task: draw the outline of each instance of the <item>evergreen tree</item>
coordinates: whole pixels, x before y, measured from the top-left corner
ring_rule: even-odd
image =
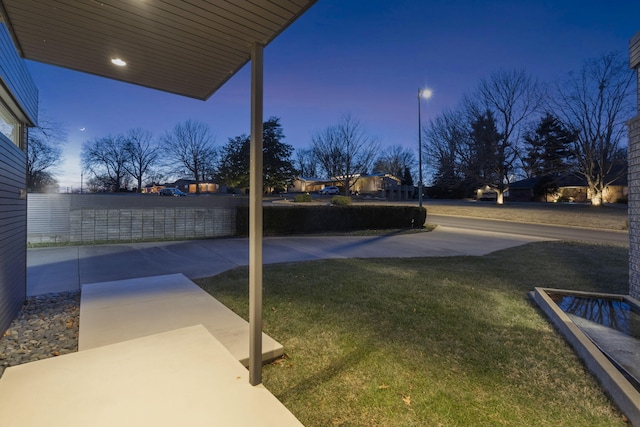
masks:
[[[271,117],[263,125],[263,136],[264,186],[266,191],[276,191],[285,189],[294,181],[297,172],[292,159],[293,149],[291,145],[281,142],[285,137],[280,123],[280,119],[276,117]]]
[[[293,147],[283,142],[284,136],[280,119],[276,117],[272,117],[263,124],[263,183],[265,191],[274,191],[287,188],[294,180],[297,172],[292,160]],[[222,149],[222,154],[218,169],[217,178],[228,186],[236,188],[245,188],[249,187],[250,163],[250,137],[245,134],[230,139]]]
[[[524,169],[528,176],[532,177],[541,176],[557,176],[563,174],[569,170],[573,164],[574,156],[571,150],[571,146],[575,138],[575,134],[567,130],[558,119],[551,114],[547,113],[540,121],[534,131],[527,133],[524,138],[526,150],[526,156],[523,160]]]
[[[401,185],[413,186],[413,177],[411,173],[409,166],[405,166],[402,178]]]
[[[477,116],[471,123],[471,128],[468,151],[467,164],[465,168],[465,175],[475,181],[477,187],[486,185],[496,190],[499,194],[505,190],[505,185],[502,180],[507,174],[509,154],[505,145],[501,144],[502,139],[502,135],[498,132],[496,123],[493,113],[488,110],[482,114]]]
[[[233,138],[229,138],[227,143],[222,148],[221,158],[218,167],[216,178],[230,187],[237,188],[249,188],[250,139],[248,135],[243,134]]]
[[[546,200],[546,195],[555,192],[558,187],[558,180],[571,169],[574,159],[574,155],[571,149],[576,135],[566,129],[558,119],[548,112],[540,121],[535,129],[524,136],[526,155],[523,161],[523,167],[528,177],[537,178],[534,187],[534,198]]]

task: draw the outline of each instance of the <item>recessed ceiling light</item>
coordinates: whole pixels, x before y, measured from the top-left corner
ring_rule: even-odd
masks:
[[[110,60],[114,65],[122,67],[127,65],[127,63],[123,60],[119,58],[114,58]]]

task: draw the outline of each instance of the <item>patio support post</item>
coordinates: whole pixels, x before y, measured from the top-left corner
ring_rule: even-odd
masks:
[[[423,183],[422,160],[422,137],[421,114],[421,101],[423,90],[419,88],[418,93],[418,144],[419,166],[418,199],[419,203],[419,207],[422,208],[423,204]]]
[[[250,155],[250,186],[249,209],[249,319],[250,326],[249,361],[249,380],[251,385],[255,386],[261,384],[262,380],[262,305],[263,245],[263,215],[262,200],[263,176],[263,44],[254,43],[251,50],[251,117],[250,132],[251,136]]]

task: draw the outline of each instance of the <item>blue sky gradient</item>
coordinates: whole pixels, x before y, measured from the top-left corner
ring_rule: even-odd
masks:
[[[550,82],[580,68],[585,60],[613,50],[628,53],[628,41],[640,28],[640,0],[627,0],[319,0],[312,8],[265,49],[265,117],[280,116],[287,142],[297,148],[308,147],[315,132],[338,122],[341,115],[348,113],[359,120],[371,135],[379,138],[383,146],[398,144],[417,150],[417,90],[421,87],[430,87],[435,95],[422,103],[423,123],[448,108],[455,107],[464,94],[475,88],[479,80],[500,69],[525,69],[541,81]],[[62,122],[69,131],[68,143],[64,147],[65,164],[56,175],[64,189],[78,188],[80,184],[79,152],[83,142],[112,133],[123,133],[136,126],[148,129],[157,137],[185,119],[198,119],[210,125],[220,147],[230,138],[249,131],[249,107],[250,75],[248,65],[207,101],[200,101],[29,61],[28,66],[39,89],[42,114],[52,120]]]

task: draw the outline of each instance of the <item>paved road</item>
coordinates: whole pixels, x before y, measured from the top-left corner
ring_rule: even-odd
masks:
[[[481,230],[503,233],[508,233],[554,239],[576,241],[583,241],[591,243],[611,244],[618,245],[629,245],[629,238],[628,231],[620,231],[558,226],[537,224],[521,223],[507,221],[482,219],[463,217],[436,215],[429,214],[427,218],[427,223],[432,224],[460,229]]]

